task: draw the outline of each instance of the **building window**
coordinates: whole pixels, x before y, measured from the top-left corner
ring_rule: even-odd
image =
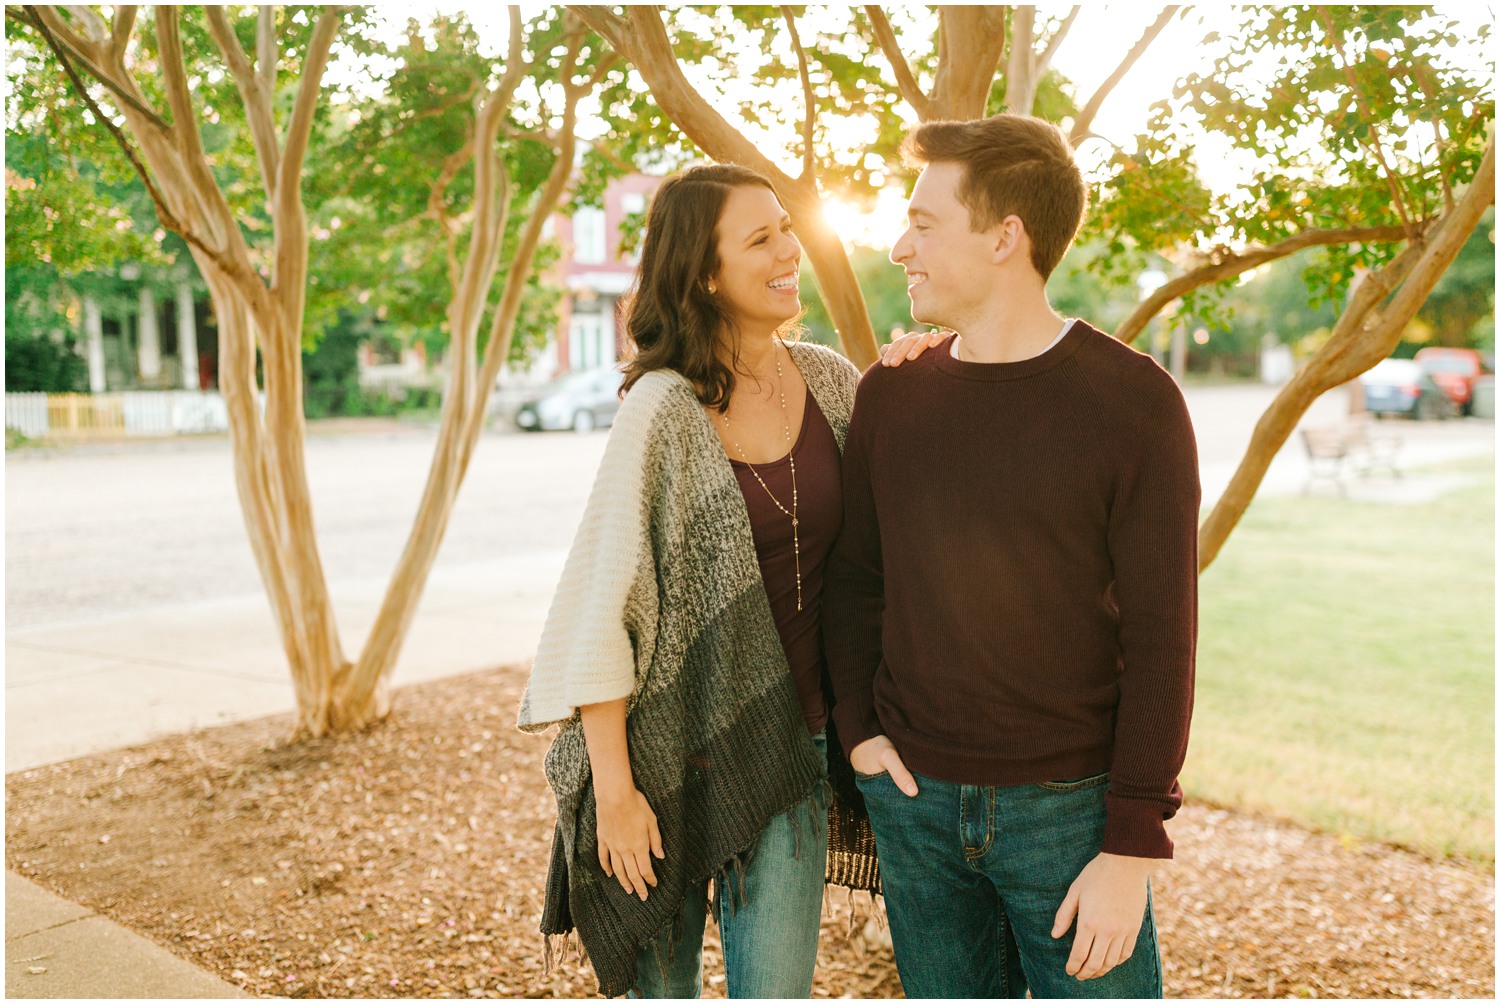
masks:
[[[605,215],[601,209],[593,207],[578,207],[573,216],[574,260],[579,264],[602,264],[606,260]]]
[[[571,357],[572,369],[583,370],[612,365],[616,360],[613,331],[604,314],[592,313],[573,314],[570,325]]]

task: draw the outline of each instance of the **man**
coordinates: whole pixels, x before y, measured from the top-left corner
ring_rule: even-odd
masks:
[[[1030,117],[1001,115],[979,121],[925,123],[907,139],[906,154],[923,168],[911,197],[907,229],[890,255],[907,273],[914,320],[957,332],[947,342],[897,369],[874,367],[861,379],[844,455],[845,522],[825,575],[824,634],[837,701],[833,715],[871,814],[900,976],[908,996],[1159,997],[1160,966],[1149,896],[1149,875],[1173,850],[1162,823],[1176,812],[1191,709],[1196,623],[1196,526],[1200,498],[1193,433],[1181,393],[1159,365],[1081,321],[1065,321],[1049,307],[1044,285],[1080,226],[1087,193],[1068,144],[1056,127]]]

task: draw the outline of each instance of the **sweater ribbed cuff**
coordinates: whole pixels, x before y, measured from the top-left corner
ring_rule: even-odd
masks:
[[[1101,848],[1102,852],[1123,856],[1160,859],[1173,859],[1174,846],[1163,825],[1166,817],[1159,802],[1130,798],[1124,798],[1106,793],[1106,821]]]

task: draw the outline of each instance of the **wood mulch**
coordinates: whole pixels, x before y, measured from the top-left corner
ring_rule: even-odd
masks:
[[[290,718],[279,717],[215,728],[7,776],[7,867],[115,920],[255,994],[298,997],[587,997],[597,989],[589,968],[570,961],[545,974],[537,927],[554,806],[540,770],[546,740],[513,729],[525,667],[509,667],[405,688],[389,721],[352,739],[286,745]],[[1494,874],[1478,866],[1433,860],[1389,847],[1358,844],[1221,809],[1191,806],[1173,826],[1179,858],[1156,882],[1155,899],[1168,997],[1494,997]],[[830,896],[814,996],[900,996],[900,986],[884,931],[851,916],[851,905],[841,890]],[[706,943],[706,995],[724,996],[721,957],[711,928]]]

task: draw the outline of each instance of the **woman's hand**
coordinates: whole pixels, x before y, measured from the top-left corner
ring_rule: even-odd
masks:
[[[579,710],[586,742],[595,791],[599,861],[606,875],[617,879],[626,892],[646,901],[649,888],[658,885],[650,859],[664,857],[663,845],[655,815],[647,799],[634,784],[626,736],[626,698],[583,706]]]
[[[916,358],[948,337],[952,333],[944,329],[935,329],[925,332],[907,332],[881,348],[881,362],[883,366],[896,367],[906,360]]]
[[[651,863],[652,855],[659,860],[665,856],[655,815],[644,795],[632,785],[628,790],[615,793],[596,792],[598,853],[601,866],[606,874],[617,879],[626,892],[638,896],[643,902],[648,898],[648,887],[655,887],[658,883]]]

